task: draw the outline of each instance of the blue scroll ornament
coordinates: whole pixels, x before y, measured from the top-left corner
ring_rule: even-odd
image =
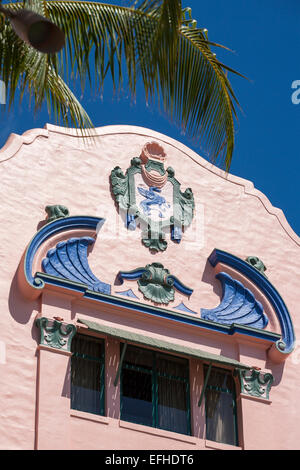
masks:
[[[215,276],[222,282],[223,294],[222,300],[219,306],[213,309],[201,309],[201,318],[227,325],[236,324],[262,329],[266,327],[268,323],[268,317],[264,314],[262,304],[256,300],[253,294],[249,289],[245,288],[241,282],[232,278],[231,276],[224,272],[220,272]]]
[[[45,273],[59,278],[66,279],[70,281],[77,282],[87,285],[90,290],[101,293],[110,294],[111,289],[109,284],[104,283],[94,276],[88,264],[87,255],[88,246],[93,244],[96,240],[94,238],[85,236],[87,237],[75,238],[71,238],[66,241],[59,242],[56,247],[49,250],[46,257],[42,262],[42,268]]]

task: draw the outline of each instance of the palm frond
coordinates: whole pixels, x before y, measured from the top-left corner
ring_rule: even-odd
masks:
[[[235,107],[238,103],[226,73],[235,71],[220,62],[212,51],[212,47],[224,47],[208,40],[206,29],[198,28],[189,8],[182,10],[182,0],[138,0],[130,8],[89,1],[61,0],[29,0],[31,7],[37,9],[63,29],[66,36],[66,46],[61,53],[54,55],[41,55],[22,43],[15,35],[7,22],[0,18],[0,72],[10,92],[10,102],[13,102],[17,87],[21,90],[21,98],[27,88],[32,93],[37,109],[45,99],[65,125],[92,126],[91,121],[66,83],[73,77],[79,79],[84,87],[86,81],[98,92],[102,92],[106,76],[110,73],[115,90],[121,90],[125,83],[131,94],[135,96],[138,81],[141,77],[144,86],[146,100],[162,102],[162,109],[175,123],[180,125],[207,152],[207,156],[215,163],[219,162],[229,169],[234,147],[234,121],[236,117]],[[23,4],[12,4],[14,8],[21,8]]]

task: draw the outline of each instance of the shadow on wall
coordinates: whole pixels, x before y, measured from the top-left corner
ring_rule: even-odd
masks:
[[[272,374],[274,379],[272,385],[272,387],[275,387],[279,385],[283,377],[283,374],[285,365],[285,361],[279,364],[275,364],[271,361],[267,359],[266,364],[266,369],[270,370]],[[271,388],[271,392],[272,394],[272,390]]]
[[[67,398],[70,399],[71,395],[70,391],[71,375],[71,360],[69,357],[67,368],[66,366],[66,371],[64,381],[62,390],[61,395],[62,396]]]
[[[15,321],[22,324],[26,324],[30,321],[33,311],[37,310],[38,306],[38,300],[34,301],[26,301],[21,294],[18,285],[17,274],[18,270],[16,270],[11,284],[9,293],[8,302],[9,311],[11,315]]]
[[[205,308],[212,308],[219,305],[221,301],[223,293],[221,282],[215,278],[216,274],[214,269],[211,265],[209,261],[207,260],[204,268],[203,275],[201,281],[205,283],[210,284],[212,285],[213,291],[218,297],[216,300],[215,305],[209,306],[203,305],[200,307]]]
[[[42,219],[44,220],[39,221],[39,223],[37,225],[36,230],[38,231],[44,226],[48,223],[48,220]]]

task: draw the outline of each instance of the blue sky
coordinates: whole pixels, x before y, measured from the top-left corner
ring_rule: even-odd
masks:
[[[195,0],[183,0],[183,6],[190,6],[199,27],[207,27],[210,40],[223,44],[235,52],[221,53],[221,58],[225,63],[248,77],[250,81],[231,75],[230,79],[243,111],[238,113],[239,120],[236,135],[236,144],[230,173],[252,181],[256,187],[266,195],[274,206],[282,209],[289,223],[295,232],[300,236],[300,216],[299,203],[300,169],[299,148],[300,126],[300,104],[292,104],[292,83],[300,78],[300,0],[211,0],[207,1]],[[154,129],[182,142],[201,155],[201,151],[182,133],[180,129],[158,113],[156,108],[147,107],[141,93],[138,94],[136,104],[132,104],[129,97],[114,98],[109,81],[104,89],[103,99],[85,92],[82,102],[96,127],[113,124],[129,124]],[[20,134],[31,128],[44,127],[46,122],[56,123],[48,117],[46,106],[36,117],[29,108],[26,99],[21,107],[17,105],[6,115],[1,114],[0,147],[3,146],[11,132]],[[126,5],[124,0],[105,2]]]

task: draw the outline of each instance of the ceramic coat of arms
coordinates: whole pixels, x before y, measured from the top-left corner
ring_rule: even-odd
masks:
[[[163,148],[157,142],[150,142],[143,147],[140,157],[136,157],[131,160],[131,165],[124,174],[118,165],[111,171],[111,178],[112,190],[121,213],[129,230],[135,230],[139,226],[142,231],[142,243],[152,251],[163,251],[167,249],[166,233],[169,232],[171,240],[177,243],[181,241],[184,228],[191,224],[194,213],[194,199],[192,189],[188,187],[183,193],[180,188],[180,184],[176,178],[174,170],[170,167],[165,168],[166,156]]]

